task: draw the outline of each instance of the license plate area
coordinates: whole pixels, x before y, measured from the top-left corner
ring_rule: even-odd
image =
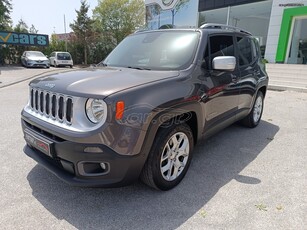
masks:
[[[26,129],[25,131],[24,129],[24,137],[27,143],[31,146],[48,156],[52,157],[52,150],[53,142],[50,141]]]

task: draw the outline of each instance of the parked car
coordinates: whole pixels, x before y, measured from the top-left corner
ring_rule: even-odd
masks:
[[[48,59],[42,52],[38,51],[25,51],[21,57],[21,62],[23,66],[28,67],[42,67],[49,68],[50,66],[49,60]]]
[[[54,66],[54,67],[65,66],[70,66],[68,67],[73,68],[73,60],[70,53],[68,52],[53,52],[50,54],[49,61],[50,59],[50,64]]]
[[[176,186],[184,178],[192,159],[194,145],[202,138],[209,136],[237,121],[251,128],[256,127],[261,119],[268,82],[268,78],[261,60],[261,54],[258,42],[249,32],[233,27],[215,24],[206,24],[198,29],[169,29],[134,33],[123,40],[109,55],[106,59],[95,67],[42,77],[34,80],[30,84],[30,94],[29,101],[22,112],[22,127],[26,143],[24,152],[64,181],[76,186],[98,186],[105,187],[126,185],[139,178],[148,185],[156,189],[167,190]]]

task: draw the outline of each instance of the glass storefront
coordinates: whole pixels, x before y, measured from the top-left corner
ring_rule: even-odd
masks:
[[[294,18],[293,24],[292,29],[293,27],[292,34],[292,38],[290,41],[288,50],[288,58],[287,63],[290,64],[307,64],[307,17],[300,17],[298,18]]]
[[[211,23],[215,23],[226,24],[244,29],[252,33],[256,37],[257,37],[261,46],[262,52],[264,55],[264,51],[267,40],[268,30],[271,12],[272,6],[272,0],[264,1],[228,7],[205,11],[199,13],[199,24]]]
[[[162,9],[159,4],[155,3],[146,6],[146,20],[147,24],[146,27],[151,30],[155,29],[164,28],[174,28],[172,27],[181,28],[195,28],[199,25],[197,25],[198,13],[197,15],[198,9],[198,1],[194,0],[179,0],[173,9],[165,10]],[[174,1],[169,1],[172,2]]]

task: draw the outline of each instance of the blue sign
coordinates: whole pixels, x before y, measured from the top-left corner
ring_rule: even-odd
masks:
[[[49,44],[49,36],[47,35],[38,34],[20,33],[12,32],[0,31],[0,44],[10,44],[14,45],[31,46],[48,46]]]

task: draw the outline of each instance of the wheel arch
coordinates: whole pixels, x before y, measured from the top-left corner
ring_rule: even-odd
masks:
[[[193,136],[194,142],[194,146],[200,138],[202,133],[203,122],[203,118],[201,115],[201,109],[200,104],[196,103],[192,105],[187,106],[191,109],[186,109],[186,107],[181,107],[180,110],[185,111],[181,113],[175,112],[179,109],[175,109],[167,112],[168,119],[162,119],[165,113],[160,113],[155,116],[151,121],[146,133],[147,132],[141,152],[145,155],[146,159],[155,139],[159,132],[163,127],[163,125],[169,125],[174,124],[174,122],[182,123],[186,123],[191,129]]]
[[[267,90],[267,87],[265,86],[263,86],[259,88],[258,91],[261,91],[263,94],[264,99],[265,98]]]

